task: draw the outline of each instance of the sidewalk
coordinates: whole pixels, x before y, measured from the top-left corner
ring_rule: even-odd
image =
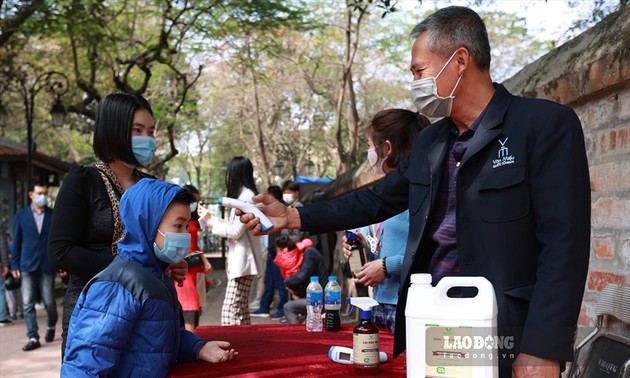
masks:
[[[21,349],[28,341],[26,334],[26,327],[23,319],[17,320],[10,325],[0,328],[0,377],[41,378],[48,378],[59,377],[61,362],[61,322],[62,310],[61,306],[62,298],[57,298],[59,318],[54,342],[48,343],[44,342],[44,335],[46,328],[46,315],[45,310],[37,310],[37,315],[40,332],[40,341],[43,347],[26,353]],[[209,279],[220,284],[207,292],[207,305],[202,314],[199,325],[219,325],[221,308],[224,296],[227,279],[224,270],[218,270],[209,275]],[[252,317],[252,324],[279,324],[279,321],[268,318],[258,318]]]

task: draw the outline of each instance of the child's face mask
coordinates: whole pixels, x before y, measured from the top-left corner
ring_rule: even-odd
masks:
[[[191,241],[191,236],[188,232],[184,233],[166,232],[166,234],[162,233],[158,228],[158,232],[164,237],[164,248],[160,249],[154,241],[154,252],[157,258],[162,261],[171,264],[177,264],[185,258],[188,253]]]

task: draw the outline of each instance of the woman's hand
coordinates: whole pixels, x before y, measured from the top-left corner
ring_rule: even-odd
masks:
[[[352,248],[348,242],[346,237],[344,233],[342,240],[343,250],[343,255],[345,259],[349,259],[351,255],[352,251]],[[366,248],[366,240],[364,236],[359,232],[355,233],[360,243]]]
[[[386,277],[383,268],[383,263],[381,258],[377,260],[371,261],[363,265],[360,272],[356,274],[355,282],[360,283],[366,286],[375,286],[384,281]]]
[[[233,359],[233,358],[239,354],[233,349],[229,349],[231,343],[224,341],[210,341],[205,343],[198,353],[197,358],[201,360],[213,363],[222,363],[227,362]]]
[[[211,215],[207,207],[201,202],[199,202],[197,208],[197,213],[199,216],[204,222],[208,223],[211,218]]]
[[[175,281],[176,281],[179,287],[182,287],[184,282],[186,278],[186,274],[188,270],[188,266],[187,261],[183,260],[176,264],[172,264],[167,268],[166,273],[168,275]]]

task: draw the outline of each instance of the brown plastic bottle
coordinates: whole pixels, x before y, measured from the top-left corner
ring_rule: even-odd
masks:
[[[380,373],[379,364],[379,329],[371,321],[371,311],[360,310],[360,321],[355,327],[353,331],[353,368],[356,375],[376,375]]]

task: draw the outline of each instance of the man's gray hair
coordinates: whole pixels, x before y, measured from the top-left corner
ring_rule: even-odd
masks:
[[[489,69],[491,59],[489,42],[486,27],[479,15],[469,8],[458,6],[449,6],[434,13],[415,26],[410,35],[413,40],[427,31],[427,46],[428,50],[446,60],[460,47],[465,47],[469,52],[480,69]]]

